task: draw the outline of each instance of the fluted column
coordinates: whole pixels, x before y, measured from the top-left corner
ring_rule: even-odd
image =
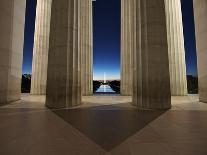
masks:
[[[134,0],[121,0],[121,95],[132,95],[132,74],[133,58],[132,53],[134,50],[134,34],[135,34],[133,29],[135,28],[134,25],[133,20],[135,16],[134,8],[133,3]]]
[[[165,0],[166,15],[167,23],[168,44],[169,60],[170,70],[171,90],[171,95],[174,96],[178,96],[187,95],[187,81],[186,70],[185,53],[184,42],[183,27],[182,18],[181,5],[181,1],[179,0]]]
[[[133,33],[136,33],[136,49],[134,53],[133,74],[133,104],[142,109],[167,109],[171,107],[171,102],[170,79],[169,70],[168,49],[166,23],[165,9],[165,5],[164,0],[136,0],[136,13],[136,31]]]
[[[80,26],[81,30],[80,31],[81,35],[80,42],[81,49],[80,47],[81,53],[81,65],[82,73],[81,77],[82,89],[82,95],[92,95],[93,93],[93,82],[92,84],[93,78],[93,45],[92,36],[93,32],[92,27],[92,0],[82,0],[81,7],[81,17]]]
[[[196,38],[197,54],[198,72],[199,90],[199,97],[201,102],[206,102],[207,104],[207,1],[205,0],[195,0],[193,1],[194,5],[194,10],[195,22]]]
[[[36,18],[35,29],[34,45],[33,54],[32,74],[31,90],[31,94],[42,95],[44,95],[46,92],[47,69],[48,61],[49,40],[50,29],[51,9],[52,0],[37,0]]]
[[[21,97],[21,86],[22,70],[23,52],[24,36],[25,14],[26,4],[26,0],[16,1],[18,0],[1,0],[0,3],[0,104],[4,104],[13,101],[19,100]]]
[[[80,0],[53,0],[52,7],[51,21],[50,40],[49,48],[48,67],[47,85],[46,96],[46,106],[50,108],[55,108],[72,107],[81,104],[81,75],[80,40],[80,15],[81,7],[80,3],[84,1]]]
[[[89,12],[90,10],[89,14],[90,12],[89,17],[89,33],[90,31],[89,36],[90,34],[89,41],[90,41],[89,44],[90,45],[89,48],[90,46],[89,55],[89,75],[88,73],[89,77],[89,86],[88,90],[89,88],[88,94],[91,95],[93,94],[93,0],[90,0],[89,3],[89,9],[90,7]]]

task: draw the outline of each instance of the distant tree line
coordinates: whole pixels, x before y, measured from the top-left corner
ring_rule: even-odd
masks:
[[[116,93],[120,93],[120,81],[114,80],[116,81],[113,81],[109,82],[109,86],[113,89],[111,90],[115,91]]]
[[[102,83],[99,81],[93,81],[93,92],[95,93],[100,87]]]
[[[192,76],[193,75],[188,75],[187,77],[188,93],[191,94],[198,94],[198,77]],[[24,74],[22,75],[22,79],[21,92],[24,93],[30,93],[31,85],[31,75],[29,74]],[[108,82],[108,84],[116,93],[120,93],[120,81],[114,80],[115,81]],[[98,81],[93,81],[93,91],[95,92],[99,89],[102,84],[102,82]]]
[[[192,76],[193,75],[188,75],[187,78],[188,92],[190,94],[198,94],[199,89],[198,88],[198,77]]]
[[[29,74],[23,74],[22,77],[21,92],[24,93],[30,93],[31,85],[31,75]]]

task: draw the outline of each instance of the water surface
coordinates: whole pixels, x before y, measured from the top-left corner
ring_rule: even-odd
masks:
[[[113,89],[108,85],[101,85],[100,88],[95,92],[98,93],[115,93],[117,92],[113,91]]]

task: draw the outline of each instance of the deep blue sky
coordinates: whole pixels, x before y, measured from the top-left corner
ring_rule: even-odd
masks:
[[[121,12],[120,0],[97,0],[93,5],[93,14],[94,42],[94,79],[102,79],[105,71],[107,78],[120,78],[120,21],[121,15],[120,10]],[[185,42],[186,56],[187,70],[187,74],[193,75],[197,75],[196,51],[195,42],[194,28],[193,9],[192,0],[182,0],[182,7],[184,27]],[[24,57],[23,68],[23,73],[31,73],[32,63],[33,41],[34,36],[35,18],[36,0],[27,0],[26,20],[25,31]]]
[[[187,73],[188,75],[192,75],[197,76],[197,61],[196,56],[197,58],[196,52],[195,35],[194,15],[193,12],[193,0],[181,0],[182,4],[182,9],[183,21],[184,31],[185,43],[186,59]]]
[[[23,66],[23,73],[30,74],[32,69],[32,62],[33,50],[34,34],[35,26],[36,8],[36,0],[27,0],[26,10],[25,25],[25,34],[24,49]]]
[[[98,0],[94,2],[93,3],[93,17],[94,49],[94,79],[103,79],[104,73],[105,71],[107,79],[120,79],[120,40],[121,24],[120,26],[121,20],[121,1],[119,0]]]

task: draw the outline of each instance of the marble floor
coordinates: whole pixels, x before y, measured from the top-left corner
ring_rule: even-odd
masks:
[[[67,154],[74,155],[172,155],[207,155],[207,133],[207,104],[198,102],[198,96],[192,95],[181,97],[172,97],[172,109],[167,111],[140,111],[130,105],[131,97],[115,96],[100,96],[102,95],[83,97],[83,105],[72,109],[50,110],[44,107],[45,96],[31,96],[23,93],[21,101],[16,102],[0,107],[0,154],[5,155],[63,155]]]

